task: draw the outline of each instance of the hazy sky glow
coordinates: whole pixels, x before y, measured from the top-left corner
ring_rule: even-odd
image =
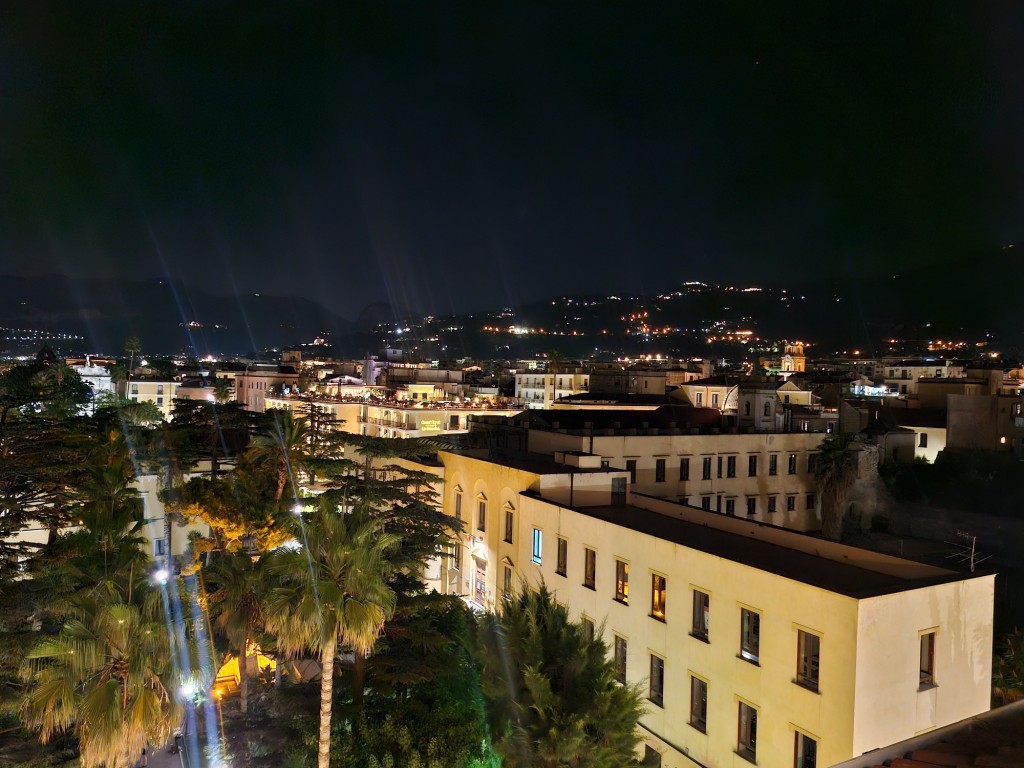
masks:
[[[381,298],[403,308],[436,312],[523,301],[561,291],[651,291],[687,277],[759,282],[800,270],[888,269],[997,247],[1020,239],[1024,198],[1024,15],[1016,2],[841,4],[689,10],[681,3],[627,4],[367,4],[297,10],[289,3],[164,3],[96,5],[24,3],[6,10],[0,44],[0,273],[116,274],[181,277],[223,292],[289,292],[309,296],[341,312]]]

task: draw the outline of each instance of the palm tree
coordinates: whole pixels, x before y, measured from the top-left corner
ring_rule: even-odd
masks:
[[[131,374],[134,370],[134,362],[135,356],[141,352],[141,343],[139,337],[132,335],[126,339],[125,346],[125,352],[130,355],[130,360],[128,368],[127,377],[130,378]]]
[[[306,459],[309,455],[309,443],[310,433],[307,421],[301,417],[297,418],[289,411],[273,410],[267,413],[271,423],[257,436],[256,442],[250,448],[251,455],[259,463],[264,463],[272,467],[276,478],[275,501],[280,502],[290,482],[297,493],[299,471],[303,468]]]
[[[837,541],[842,538],[844,512],[843,508],[847,494],[857,476],[856,458],[851,449],[851,438],[847,435],[834,435],[822,441],[817,457],[817,463],[814,473],[817,483],[822,506],[822,534],[828,539]]]
[[[47,743],[54,734],[73,729],[79,741],[82,768],[129,768],[149,743],[164,744],[182,720],[183,706],[176,694],[173,660],[166,623],[154,600],[148,600],[143,606],[102,597],[81,598],[58,635],[37,643],[27,654],[21,673],[30,683],[20,711],[25,726],[39,729],[42,742]]]
[[[241,712],[246,714],[248,699],[248,648],[263,621],[261,585],[262,571],[259,560],[254,561],[248,552],[240,550],[228,553],[214,561],[209,571],[208,579],[216,585],[216,589],[208,596],[214,617],[214,626],[221,630],[238,656],[240,682]]]
[[[279,550],[268,556],[267,571],[282,582],[270,591],[265,602],[265,618],[268,631],[277,635],[279,648],[289,656],[311,650],[319,655],[322,669],[318,753],[318,768],[329,768],[334,665],[339,645],[351,647],[355,653],[366,655],[371,651],[385,622],[394,612],[395,596],[387,583],[391,568],[387,556],[398,545],[398,537],[384,531],[383,524],[358,508],[349,513],[341,513],[331,504],[323,503],[305,520],[297,515],[288,524],[302,547],[296,551]]]
[[[215,401],[219,404],[224,404],[231,400],[231,386],[228,379],[220,377],[214,377],[212,383]]]

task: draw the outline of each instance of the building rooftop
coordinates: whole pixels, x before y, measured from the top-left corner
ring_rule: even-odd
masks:
[[[678,511],[655,511],[632,505],[571,507],[575,512],[786,578],[856,599],[861,599],[988,575],[984,573],[965,574],[844,545],[773,526],[672,503]]]

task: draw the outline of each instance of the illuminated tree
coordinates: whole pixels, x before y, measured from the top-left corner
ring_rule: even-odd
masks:
[[[347,647],[364,656],[374,647],[385,621],[391,616],[395,606],[395,594],[386,582],[393,569],[388,558],[398,544],[398,537],[385,531],[382,522],[359,508],[345,514],[325,500],[311,514],[293,517],[288,526],[302,547],[296,551],[279,550],[268,556],[267,570],[281,582],[268,592],[264,613],[268,631],[277,635],[279,648],[289,655],[312,651],[319,655],[322,670],[318,746],[318,768],[329,768],[334,666],[339,647]]]
[[[856,479],[857,473],[856,455],[850,450],[851,438],[845,435],[835,435],[825,439],[821,444],[817,457],[817,463],[814,474],[817,484],[821,501],[822,519],[822,534],[830,540],[839,541],[842,537],[845,500],[851,486]]]
[[[181,722],[183,707],[176,693],[180,681],[175,678],[167,626],[157,602],[127,603],[101,595],[79,598],[58,636],[40,641],[27,654],[22,673],[29,686],[20,712],[25,726],[37,729],[44,744],[58,732],[73,730],[79,741],[82,768],[131,768],[147,744],[164,744]]]

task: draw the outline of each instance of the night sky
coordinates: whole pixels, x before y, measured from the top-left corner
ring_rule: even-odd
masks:
[[[374,3],[318,5],[184,2],[7,4],[0,19],[0,274],[164,276],[193,282],[215,293],[258,292],[308,296],[351,318],[369,301],[388,301],[401,311],[443,312],[519,303],[567,291],[643,293],[695,278],[745,284],[914,267],[1024,243],[1024,11],[1013,1],[1001,3],[701,3]]]

